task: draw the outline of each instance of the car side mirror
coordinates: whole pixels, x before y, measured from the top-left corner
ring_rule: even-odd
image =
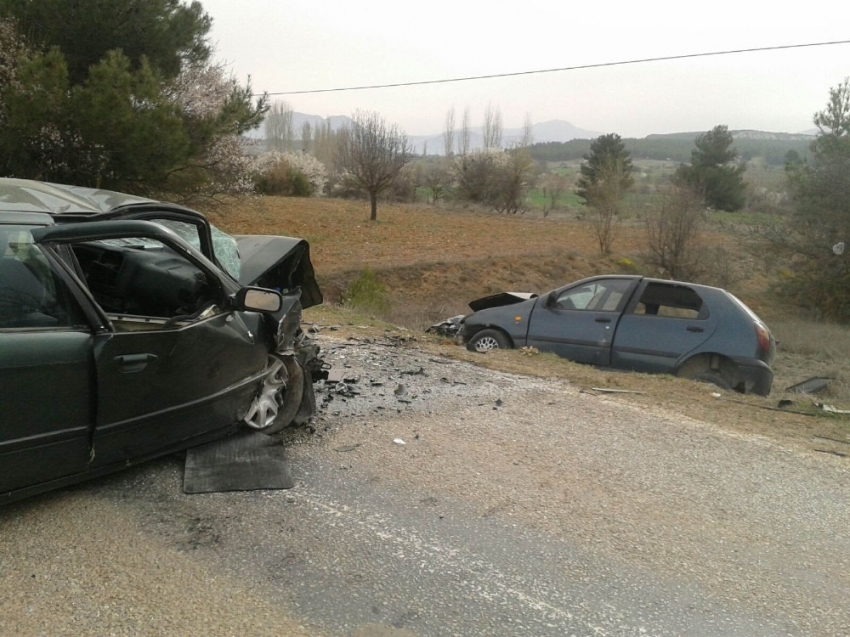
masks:
[[[234,309],[241,311],[249,311],[274,313],[279,311],[282,306],[282,297],[280,293],[276,291],[257,287],[246,287],[239,290],[236,295],[234,301]]]
[[[546,297],[545,307],[549,308],[554,307],[557,302],[558,296],[557,291],[553,291]]]

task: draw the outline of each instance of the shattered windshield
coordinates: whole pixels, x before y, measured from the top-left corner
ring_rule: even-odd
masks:
[[[240,257],[236,240],[232,237],[210,224],[213,243],[213,250],[216,258],[225,270],[238,282],[241,272],[241,264]]]
[[[232,237],[210,224],[213,245],[212,247],[215,258],[228,274],[238,281],[241,271],[241,263],[236,240]],[[201,251],[201,245],[198,226],[187,222],[169,219],[154,219],[155,222],[171,230],[197,250]],[[97,243],[119,247],[129,247],[152,248],[161,247],[160,243],[156,240],[144,238],[103,239]]]

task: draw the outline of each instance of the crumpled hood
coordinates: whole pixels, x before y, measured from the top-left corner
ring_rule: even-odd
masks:
[[[301,290],[301,306],[306,308],[321,304],[323,299],[310,258],[308,241],[301,239],[277,236],[255,235],[234,236],[237,242],[241,264],[239,283],[244,286],[252,285],[281,291],[292,290],[298,286]]]
[[[530,299],[537,298],[538,294],[530,293],[508,292],[502,292],[497,294],[485,297],[472,301],[467,305],[475,312],[490,308],[510,305],[523,302]]]

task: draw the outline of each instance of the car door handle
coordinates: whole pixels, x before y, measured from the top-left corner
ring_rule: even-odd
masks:
[[[697,326],[688,326],[686,329],[691,332],[701,333],[704,332],[704,328]]]
[[[133,373],[141,371],[146,367],[148,363],[157,360],[157,356],[149,353],[144,354],[122,355],[113,358],[122,373]]]
[[[610,318],[602,317],[597,317],[596,319],[595,317],[595,322],[600,323],[610,323],[611,319]]]

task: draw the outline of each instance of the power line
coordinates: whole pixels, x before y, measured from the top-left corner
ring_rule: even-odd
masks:
[[[383,84],[294,91],[288,91],[265,93],[270,96],[313,94],[322,93],[367,90],[460,82],[540,74],[619,66],[705,57],[782,50],[850,44],[850,40],[772,46],[677,55],[636,59],[621,61],[598,63],[556,68],[462,77]],[[258,96],[263,94],[254,94]]]

